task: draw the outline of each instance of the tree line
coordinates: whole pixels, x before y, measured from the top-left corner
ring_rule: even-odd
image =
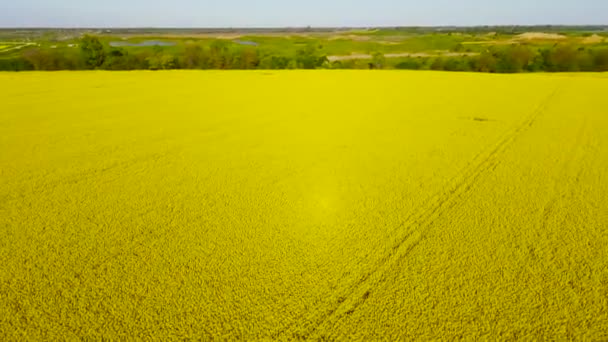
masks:
[[[407,58],[400,61],[393,66],[398,69],[422,69],[452,71],[463,71],[497,73],[546,72],[601,72],[608,71],[608,48],[589,48],[582,46],[578,47],[566,44],[557,44],[552,46],[538,48],[525,45],[512,45],[501,47],[494,47],[475,56],[443,57],[422,59],[414,58]]]
[[[159,46],[139,51],[129,51],[121,48],[104,46],[95,36],[85,36],[80,40],[79,49],[55,49],[31,48],[24,51],[20,56],[0,59],[0,70],[7,71],[50,70],[150,70],[176,69],[366,69],[396,69],[462,71],[498,73],[543,72],[608,71],[608,48],[590,48],[565,44],[557,44],[547,47],[539,47],[524,45],[494,46],[477,55],[466,54],[446,57],[438,56],[395,58],[386,58],[380,53],[374,53],[370,60],[329,61],[319,46],[311,44],[299,49],[292,55],[280,55],[265,51],[255,46],[238,46],[226,41],[218,40],[205,47],[195,44],[189,44],[179,51],[173,51]]]
[[[7,71],[49,70],[140,70],[187,69],[313,69],[320,68],[327,62],[327,58],[319,52],[319,48],[312,45],[300,49],[292,56],[285,56],[266,53],[253,46],[236,46],[230,42],[220,40],[216,40],[206,47],[196,44],[187,44],[181,51],[174,51],[158,46],[138,51],[129,51],[122,48],[104,46],[96,37],[86,36],[79,41],[79,49],[64,49],[30,48],[17,57],[0,59],[0,70]]]

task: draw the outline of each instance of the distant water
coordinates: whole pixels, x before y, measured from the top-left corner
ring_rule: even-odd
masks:
[[[147,40],[149,41],[144,41],[137,43],[126,41],[113,41],[109,43],[110,46],[115,47],[139,47],[162,46],[174,46],[177,44],[174,42],[167,41],[163,41]]]
[[[247,41],[235,40],[234,43],[242,45],[253,46],[258,46],[259,44],[255,42],[249,41]]]

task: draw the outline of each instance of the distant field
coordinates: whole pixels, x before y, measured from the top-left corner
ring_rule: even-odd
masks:
[[[0,50],[0,71],[113,70],[148,70],[209,69],[226,70],[333,69],[386,69],[505,73],[536,72],[608,72],[608,28],[601,26],[541,26],[525,27],[517,26],[499,27],[445,27],[356,29],[350,28],[236,29],[0,29],[0,44],[12,42],[18,45]],[[99,50],[94,52],[82,45],[86,38]]]
[[[321,51],[329,56],[343,56],[367,54],[378,52],[386,54],[387,58],[398,57],[402,54],[429,53],[446,53],[453,52],[457,54],[478,53],[484,51],[489,47],[499,45],[525,44],[529,46],[550,46],[556,43],[567,43],[575,45],[584,45],[603,46],[607,38],[595,34],[586,38],[580,34],[569,36],[556,33],[528,32],[513,34],[482,33],[478,32],[472,33],[462,32],[458,33],[436,32],[417,32],[382,30],[355,30],[351,31],[298,33],[281,32],[265,33],[230,33],[178,34],[172,33],[140,34],[126,34],[118,35],[115,31],[102,35],[106,42],[119,41],[135,44],[148,41],[162,42],[175,45],[179,50],[179,46],[195,41],[204,46],[209,44],[218,39],[229,42],[246,41],[254,42],[259,48],[265,51],[289,56],[303,46],[310,44],[320,47]],[[365,59],[370,57],[361,57]]]
[[[26,47],[35,45],[37,45],[32,43],[12,42],[8,43],[0,42],[0,53],[20,50]]]
[[[106,30],[96,29],[0,30],[0,44],[7,40],[35,42],[46,48],[54,46],[60,49],[67,49],[73,47],[79,43],[78,39],[85,34],[93,34],[99,36],[106,45],[115,45],[132,52],[138,52],[145,48],[152,48],[145,42],[155,42],[169,52],[175,53],[181,51],[186,45],[195,44],[205,47],[217,40],[235,43],[238,47],[238,41],[251,42],[265,54],[272,54],[290,56],[303,46],[310,45],[317,46],[322,54],[332,57],[362,56],[362,59],[368,59],[367,55],[377,52],[385,54],[389,58],[407,54],[423,53],[436,55],[452,52],[462,54],[482,52],[493,46],[524,44],[531,47],[544,47],[559,43],[590,47],[608,47],[608,36],[607,29],[577,27],[563,27],[561,31],[555,31],[559,27],[509,27],[479,28],[411,28],[391,29],[387,28],[367,29],[270,29],[250,30],[216,29],[110,29]]]
[[[0,73],[0,340],[146,339],[243,340],[450,340],[459,339],[518,340],[603,340],[608,338],[608,102],[608,76],[604,74],[515,75],[382,71],[292,71],[270,72],[175,71],[171,72],[104,72]]]

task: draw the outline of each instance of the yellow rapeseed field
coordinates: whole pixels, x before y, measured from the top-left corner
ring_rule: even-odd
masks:
[[[608,76],[601,74],[504,75],[384,71],[291,71],[271,72],[173,71],[169,72],[100,72],[0,73],[0,340],[194,339],[199,340],[452,340],[456,339],[515,340],[608,340]]]

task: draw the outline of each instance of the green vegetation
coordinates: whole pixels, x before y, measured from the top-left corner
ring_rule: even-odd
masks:
[[[546,27],[528,28],[483,27],[479,28],[437,28],[433,29],[411,28],[342,30],[256,31],[203,32],[182,30],[57,31],[31,31],[28,36],[18,31],[11,34],[0,32],[0,37],[21,42],[10,44],[0,41],[0,70],[11,71],[36,70],[75,70],[98,69],[106,70],[169,69],[395,69],[465,71],[500,73],[583,71],[607,71],[608,40],[605,32],[595,27],[561,28]]]
[[[608,48],[589,49],[583,47],[579,48],[569,45],[558,45],[548,48],[534,49],[521,44],[510,46],[493,48],[476,56],[425,58],[405,58],[397,61],[392,65],[397,69],[426,70],[466,71],[500,73],[543,72],[608,71]]]
[[[100,68],[104,64],[105,58],[105,52],[104,47],[98,39],[94,37],[86,35],[81,41],[80,47],[82,54],[82,58],[86,67],[93,69]]]

